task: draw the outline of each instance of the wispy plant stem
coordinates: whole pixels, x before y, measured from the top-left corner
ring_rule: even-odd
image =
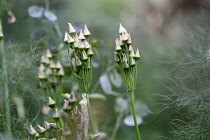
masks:
[[[92,114],[89,98],[89,96],[88,93],[86,97],[87,99],[88,111],[90,119],[92,130],[95,135],[98,131]]]
[[[124,112],[124,110],[122,109],[119,114],[116,121],[112,134],[110,140],[115,140],[115,137],[119,128],[121,122],[123,118]]]
[[[10,101],[9,96],[8,81],[7,67],[5,55],[4,46],[4,40],[2,39],[0,39],[0,54],[1,52],[0,56],[2,56],[2,69],[4,77],[4,92],[5,96],[4,98],[6,102],[5,103],[5,114],[6,124],[4,122],[4,119],[3,122],[4,124],[3,124],[5,128],[5,125],[6,125],[6,135],[9,137],[11,137],[11,126],[10,119],[11,121],[10,114]],[[0,31],[2,31],[2,22],[0,18]]]
[[[136,113],[134,99],[134,94],[135,93],[131,92],[129,93],[130,97],[131,104],[133,117],[136,131],[137,139],[140,140],[141,140],[140,135],[140,134],[137,122]]]

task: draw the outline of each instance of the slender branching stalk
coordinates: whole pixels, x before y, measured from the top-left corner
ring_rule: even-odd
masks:
[[[137,62],[140,58],[140,55],[138,49],[137,50],[135,54],[134,53],[133,47],[130,45],[132,44],[131,37],[129,33],[127,33],[126,29],[120,24],[119,32],[120,36],[120,38],[115,40],[116,44],[114,55],[115,57],[115,62],[119,64],[124,80],[126,88],[130,97],[131,104],[134,122],[135,124],[136,133],[137,137],[138,140],[141,140],[136,117],[136,114],[134,100],[134,91],[136,87],[137,70],[138,66],[137,67]]]
[[[91,43],[90,45],[88,40],[90,33],[86,25],[85,26],[83,31],[81,30],[79,35],[78,36],[72,25],[69,22],[69,35],[66,31],[64,38],[64,41],[68,47],[69,57],[71,68],[72,72],[73,72],[77,87],[83,92],[85,93],[89,93],[89,90],[92,83],[92,57],[94,54],[94,52],[92,50]],[[89,101],[89,97],[88,95],[86,96],[87,102],[90,118],[91,124],[93,133],[97,133],[97,130],[95,122],[92,115],[91,106]]]
[[[11,137],[11,122],[10,122],[11,120],[10,115],[11,117],[10,112],[10,103],[9,92],[8,83],[9,83],[8,79],[7,68],[7,64],[5,55],[4,46],[4,41],[3,37],[4,38],[2,30],[2,22],[0,18],[0,35],[1,33],[0,42],[0,54],[1,52],[0,56],[2,56],[2,70],[4,77],[4,91],[5,97],[4,95],[5,105],[5,114],[6,124],[4,120],[1,121],[3,121],[3,125],[5,129],[6,127],[6,135],[9,137]]]

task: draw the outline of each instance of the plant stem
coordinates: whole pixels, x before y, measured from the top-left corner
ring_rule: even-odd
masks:
[[[140,135],[140,134],[137,122],[136,113],[134,99],[134,94],[135,93],[131,92],[129,93],[130,97],[131,104],[133,117],[135,125],[135,127],[137,138],[139,140],[141,140]]]
[[[5,104],[5,108],[6,124],[5,123],[2,125],[6,125],[6,135],[10,138],[11,138],[11,125],[10,120],[11,122],[10,113],[10,103],[9,94],[8,83],[8,79],[7,68],[5,55],[4,48],[4,40],[2,40],[4,39],[0,40],[0,56],[2,56],[2,69],[4,77],[4,85],[5,101],[6,101]],[[0,30],[2,30],[2,22],[0,18]]]
[[[124,110],[121,110],[118,116],[113,130],[110,140],[115,140],[115,137],[119,128],[121,120],[122,120],[124,114]]]
[[[86,98],[87,99],[88,111],[90,118],[91,125],[93,133],[96,134],[98,131],[95,123],[94,120],[92,113],[90,104],[88,92]]]

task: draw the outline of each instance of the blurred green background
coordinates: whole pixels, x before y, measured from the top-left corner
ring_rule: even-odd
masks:
[[[25,118],[19,121],[16,108],[17,104],[12,101],[11,105],[14,122],[20,124],[24,121],[23,127],[13,129],[14,136],[20,139],[27,135],[26,129],[29,122],[39,123],[43,121],[43,116],[41,111],[42,105],[46,102],[46,98],[42,96],[38,85],[39,81],[37,75],[40,58],[39,57],[47,48],[52,49],[54,53],[65,50],[65,46],[62,48],[64,31],[68,31],[68,23],[72,23],[75,27],[81,28],[86,23],[91,33],[91,38],[101,41],[95,48],[99,54],[95,59],[97,67],[94,67],[93,84],[96,88],[94,92],[102,94],[106,96],[107,100],[101,100],[91,99],[91,103],[98,123],[99,130],[105,132],[110,136],[114,127],[118,114],[115,110],[115,104],[116,96],[107,94],[103,90],[98,82],[101,75],[106,72],[106,68],[115,64],[113,54],[115,44],[114,40],[118,37],[118,30],[120,22],[132,36],[132,46],[140,49],[141,58],[139,62],[137,88],[135,92],[135,99],[138,104],[148,107],[149,114],[143,118],[143,122],[140,126],[140,132],[143,140],[184,139],[188,139],[186,137],[178,138],[173,131],[180,130],[176,125],[173,125],[173,120],[182,120],[186,122],[191,122],[197,117],[190,109],[192,93],[190,95],[187,89],[199,91],[204,84],[197,86],[194,84],[197,80],[193,74],[200,78],[200,71],[190,71],[193,69],[206,67],[204,74],[208,81],[204,87],[207,91],[204,95],[197,92],[194,97],[203,96],[209,99],[209,55],[210,45],[209,47],[210,3],[208,0],[175,0],[171,1],[167,0],[49,0],[49,10],[57,16],[57,21],[51,21],[45,17],[33,18],[28,13],[28,7],[35,5],[42,7],[46,7],[46,0],[7,0],[7,6],[13,13],[17,20],[12,24],[8,24],[8,15],[6,14],[2,18],[6,45],[5,45],[9,67],[10,87],[15,89],[11,91],[12,96],[19,96],[23,99],[23,103],[25,110]],[[115,140],[132,140],[136,139],[135,132],[132,126],[126,126],[122,121]],[[65,71],[68,76],[64,81],[64,88],[65,92],[70,92],[73,88],[73,82],[67,65]],[[112,90],[120,93],[126,98],[126,89],[123,87],[114,87],[113,85]],[[63,65],[66,65],[66,58],[59,56]],[[200,137],[196,139],[205,140],[206,137]],[[129,110],[124,114],[125,118],[129,113]],[[209,101],[204,106],[209,105]],[[178,124],[182,125],[180,121]],[[36,48],[35,52],[32,51]],[[199,63],[200,61],[205,63]]]

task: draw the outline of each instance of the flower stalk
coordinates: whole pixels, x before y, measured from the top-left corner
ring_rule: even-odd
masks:
[[[133,48],[131,45],[132,43],[131,36],[124,27],[120,24],[119,31],[120,37],[115,40],[115,53],[114,51],[115,62],[118,63],[122,73],[126,88],[128,93],[130,97],[131,104],[133,117],[135,125],[135,127],[137,138],[139,140],[141,140],[140,135],[140,134],[137,122],[136,115],[134,100],[134,91],[136,87],[137,69],[138,68],[137,63],[140,58],[139,50],[137,49],[136,53],[135,54]]]

